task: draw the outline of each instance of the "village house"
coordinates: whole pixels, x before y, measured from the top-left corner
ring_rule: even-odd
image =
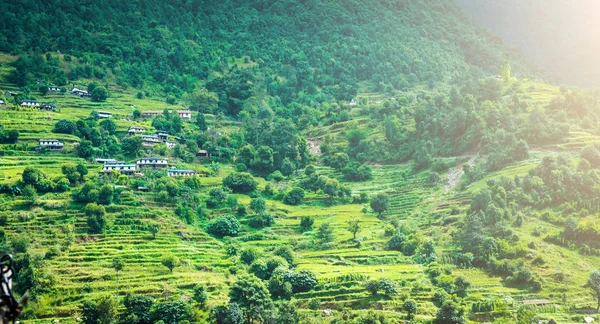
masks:
[[[62,150],[64,147],[64,143],[61,142],[57,140],[51,139],[40,139],[38,149],[45,148],[51,150]]]
[[[0,98],[0,105],[5,105],[5,102],[3,98]]]
[[[201,149],[200,151],[199,149],[196,155],[196,157],[203,158],[205,158],[209,156],[208,153],[208,151],[204,150]]]
[[[159,115],[163,115],[163,111],[155,110],[149,110],[145,111],[141,111],[142,118],[143,117],[147,117],[145,118],[152,117]]]
[[[160,144],[161,142],[157,135],[142,135],[142,145],[145,146],[151,147],[155,145],[156,144]]]
[[[168,137],[168,133],[164,131],[156,131],[156,135],[159,139],[159,140],[163,141],[167,141]]]
[[[186,120],[191,120],[191,111],[189,110],[180,110],[177,112],[181,119]]]
[[[21,107],[40,107],[40,103],[36,100],[22,100],[20,104]]]
[[[50,86],[46,89],[48,89],[48,92],[54,92],[56,93],[61,92],[61,88],[57,86]]]
[[[42,103],[41,108],[39,109],[49,111],[55,111],[56,109],[57,108],[55,104],[51,103]]]
[[[101,118],[110,118],[112,117],[112,113],[110,112],[98,111],[97,114],[98,112],[98,117]]]
[[[353,99],[347,104],[350,106],[356,106],[357,104],[357,102]]]
[[[18,95],[18,93],[17,92],[7,91],[5,93],[6,98],[7,97],[13,97]]]
[[[129,135],[133,136],[134,135],[139,133],[143,133],[147,130],[145,128],[141,127],[131,126],[128,131]]]
[[[71,90],[71,94],[79,96],[83,98],[85,97],[89,97],[90,96],[88,92],[88,91],[82,89],[74,88]]]
[[[114,170],[122,174],[131,175],[135,173],[136,171],[136,165],[132,164],[104,164],[102,172],[105,173],[110,173]]]
[[[167,170],[167,175],[170,177],[186,177],[193,176],[195,175],[195,171],[191,170],[182,170],[171,169]]]
[[[165,143],[168,149],[173,149],[177,144],[178,143],[174,142],[166,141]]]
[[[105,164],[108,163],[112,163],[116,164],[117,160],[109,158],[96,158],[94,161],[97,163]]]
[[[168,167],[168,159],[164,158],[152,157],[146,157],[137,161],[137,165],[140,169],[143,168],[161,168]]]

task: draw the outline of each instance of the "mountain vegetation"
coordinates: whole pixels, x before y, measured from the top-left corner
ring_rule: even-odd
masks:
[[[454,1],[231,1],[45,1],[0,2],[5,18],[0,24],[0,87],[4,103],[0,108],[0,251],[15,255],[17,295],[29,290],[31,301],[19,320],[23,323],[226,323],[535,323],[552,319],[562,323],[580,323],[586,315],[596,318],[599,300],[600,234],[597,219],[600,208],[600,112],[598,92],[545,83],[543,72],[471,20]]]

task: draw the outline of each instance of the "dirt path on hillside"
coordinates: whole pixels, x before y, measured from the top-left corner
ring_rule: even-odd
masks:
[[[320,148],[321,142],[320,140],[308,138],[306,139],[309,151],[313,156],[320,156],[321,154]]]
[[[447,193],[456,188],[460,182],[464,174],[463,165],[463,164],[460,165],[450,170],[448,174],[448,182],[446,186],[445,185],[446,193]],[[475,162],[476,156],[474,155],[466,162],[468,165],[473,166]]]

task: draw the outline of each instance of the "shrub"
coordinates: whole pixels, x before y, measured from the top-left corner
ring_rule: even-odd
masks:
[[[309,216],[303,216],[301,219],[300,225],[301,229],[303,232],[312,229],[312,227],[314,223],[314,219]]]
[[[398,290],[396,284],[392,281],[386,278],[382,278],[379,282],[379,290],[381,290],[384,295],[390,297],[395,295],[398,294]]]
[[[231,236],[235,236],[239,234],[241,227],[240,223],[235,217],[231,216],[221,216],[213,222],[208,225],[207,232],[218,237]]]
[[[373,295],[377,295],[379,288],[379,284],[377,280],[369,280],[365,285],[366,290]]]
[[[248,223],[248,225],[254,228],[260,228],[269,227],[274,223],[274,219],[271,215],[267,214],[260,214],[262,215],[258,215],[251,219]]]

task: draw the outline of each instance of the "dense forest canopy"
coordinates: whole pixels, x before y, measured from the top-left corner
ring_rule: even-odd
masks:
[[[139,87],[150,81],[163,85],[166,91],[178,94],[192,89],[194,80],[218,76],[227,70],[230,60],[244,58],[246,65],[256,67],[255,72],[270,95],[278,97],[285,104],[296,101],[350,100],[357,92],[360,82],[365,81],[377,90],[406,88],[419,83],[434,85],[438,81],[460,80],[468,76],[482,76],[494,74],[502,61],[512,59],[514,72],[531,72],[514,53],[485,33],[471,26],[468,18],[454,1],[445,0],[427,1],[351,1],[340,5],[334,1],[218,1],[108,1],[100,3],[95,1],[34,1],[7,1],[0,3],[3,18],[0,24],[0,51],[16,54],[55,52],[81,57],[84,65],[91,67],[91,75],[101,78],[114,74],[121,83]]]

